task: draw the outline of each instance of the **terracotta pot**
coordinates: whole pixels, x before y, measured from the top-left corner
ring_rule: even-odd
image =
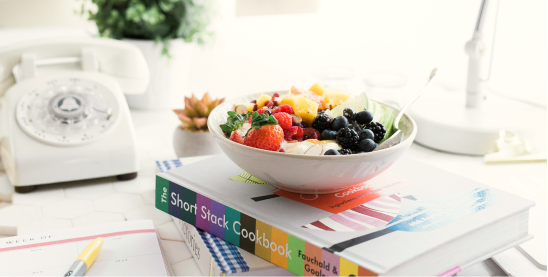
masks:
[[[195,132],[184,130],[179,127],[174,130],[173,141],[174,149],[176,154],[178,158],[185,157],[194,156],[211,155],[223,153],[219,147],[212,136],[209,131],[203,131]]]

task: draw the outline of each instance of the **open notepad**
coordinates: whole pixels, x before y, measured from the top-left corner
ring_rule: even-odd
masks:
[[[171,276],[171,269],[163,253],[160,242],[151,220],[143,220],[141,221],[131,221],[61,230],[43,233],[11,237],[0,239],[0,276],[7,276],[22,275],[29,276],[52,275],[63,276],[87,244],[97,237],[103,237],[104,243],[100,253],[90,269],[86,272],[86,276]]]

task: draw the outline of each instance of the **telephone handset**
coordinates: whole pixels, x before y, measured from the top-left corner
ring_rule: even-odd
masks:
[[[44,66],[67,65],[73,63],[81,63],[81,69],[88,72],[97,71],[107,75],[117,80],[125,94],[139,94],[145,92],[149,81],[148,66],[139,49],[130,44],[111,39],[99,38],[57,38],[24,42],[0,48],[0,98],[4,92],[15,83],[16,78],[23,79],[35,77],[39,67]]]
[[[131,44],[115,40],[100,38],[57,38],[44,40],[29,41],[0,48],[0,155],[11,182],[16,188],[41,184],[132,173],[137,171],[137,163],[134,132],[129,111],[123,94],[138,94],[146,91],[149,79],[148,67],[140,50]]]

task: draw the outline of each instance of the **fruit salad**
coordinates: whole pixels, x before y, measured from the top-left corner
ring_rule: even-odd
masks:
[[[377,146],[392,135],[395,130],[392,126],[395,115],[391,110],[383,107],[376,102],[368,99],[365,93],[352,97],[347,89],[333,87],[325,88],[316,83],[307,90],[292,87],[287,94],[281,95],[277,93],[271,96],[264,94],[249,103],[238,103],[234,105],[234,111],[229,111],[226,124],[220,126],[225,135],[232,141],[252,147],[266,150],[297,154],[312,155],[349,155],[367,153],[375,150]]]

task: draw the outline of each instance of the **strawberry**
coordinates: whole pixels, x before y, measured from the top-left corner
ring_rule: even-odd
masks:
[[[244,138],[244,144],[251,147],[267,150],[273,151],[277,151],[280,147],[284,139],[284,133],[282,129],[279,125],[267,124],[268,125],[263,125],[257,129],[258,128],[252,128]]]
[[[301,127],[296,126],[292,126],[287,130],[284,131],[284,137],[286,141],[294,141],[292,140],[302,141],[303,139],[303,131]]]
[[[294,110],[293,110],[292,106],[285,104],[286,105],[281,105],[277,107],[276,108],[272,113],[275,114],[280,112],[284,112],[290,114],[294,114]]]
[[[292,127],[292,123],[293,117],[287,113],[283,112],[281,112],[273,115],[276,119],[278,122],[278,123],[283,130],[286,130]]]
[[[283,142],[284,138],[284,132],[282,128],[278,125],[276,118],[269,113],[265,112],[261,114],[257,112],[253,112],[252,117],[251,127],[248,131],[244,138],[244,144],[251,147],[267,150],[276,151],[278,150]]]
[[[233,132],[232,133],[229,139],[235,142],[240,144],[244,144],[244,139],[238,130],[237,130]]]

